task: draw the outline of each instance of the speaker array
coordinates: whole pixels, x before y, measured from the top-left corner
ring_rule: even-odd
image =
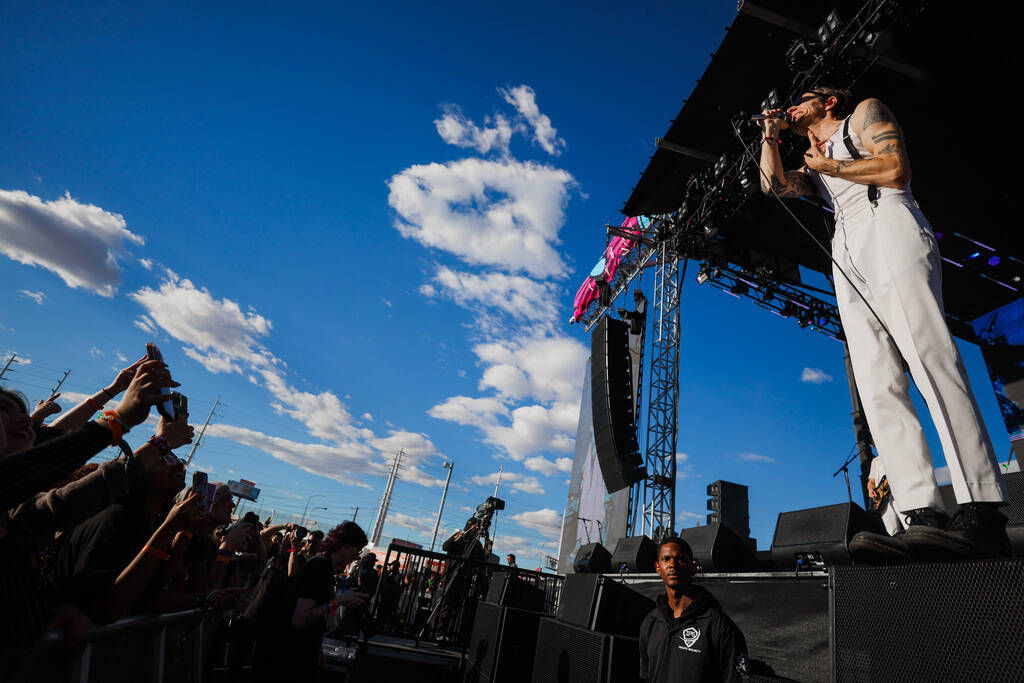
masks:
[[[644,478],[645,474],[637,440],[631,357],[629,351],[629,332],[627,323],[604,316],[595,327],[592,336],[591,375],[592,412],[596,452],[606,489],[610,493],[624,489]]]

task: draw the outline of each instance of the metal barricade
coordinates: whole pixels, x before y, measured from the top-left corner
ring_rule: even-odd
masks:
[[[544,594],[544,610],[552,614],[558,605],[563,577],[510,568],[505,566],[391,544],[388,549],[381,576],[369,612],[376,629],[386,634],[407,638],[463,646],[472,625],[477,598],[486,598],[490,584],[498,573],[511,571],[520,579],[541,589]]]
[[[61,648],[57,634],[45,634],[37,644],[27,652],[10,680],[15,682],[40,680],[39,676],[76,683],[131,681],[159,683],[170,681],[177,683],[201,683],[203,677],[204,639],[205,623],[201,609],[153,616],[129,617],[110,624],[91,629],[81,645],[72,649]]]

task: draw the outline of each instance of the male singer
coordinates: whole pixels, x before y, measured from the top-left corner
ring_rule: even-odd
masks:
[[[850,91],[822,86],[808,91],[791,107],[765,111],[764,136],[761,148],[762,192],[786,198],[817,194],[834,208],[836,229],[832,242],[834,286],[857,384],[879,456],[883,459],[893,496],[908,521],[907,532],[893,537],[863,532],[852,539],[850,549],[860,560],[894,561],[911,555],[934,560],[1009,555],[1005,516],[997,509],[1007,501],[1005,486],[957,348],[945,322],[941,286],[941,262],[934,234],[910,191],[911,170],[903,133],[890,110],[876,98],[865,99],[854,106]],[[951,520],[944,511],[924,435],[911,401],[903,359],[927,404],[941,440],[959,507]],[[800,170],[784,171],[779,151],[779,132],[788,128],[811,142]]]

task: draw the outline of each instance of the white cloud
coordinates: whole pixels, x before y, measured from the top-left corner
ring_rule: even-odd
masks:
[[[564,473],[571,471],[572,463],[572,459],[567,457],[561,457],[554,461],[548,459],[542,456],[535,456],[526,459],[523,464],[528,470],[536,471],[549,476],[559,472]]]
[[[153,266],[153,260],[145,258],[141,258],[137,260],[143,268],[147,270],[152,270]]]
[[[740,460],[748,462],[770,463],[774,463],[775,461],[772,457],[751,453],[747,453],[738,455]]]
[[[504,519],[513,521],[523,527],[536,531],[549,538],[558,536],[561,528],[561,517],[559,513],[551,509],[545,508],[540,510],[528,511],[514,515],[506,515]]]
[[[511,271],[522,270],[536,277],[565,277],[567,269],[555,246],[559,243],[558,232],[564,221],[569,189],[575,181],[568,172],[542,164],[505,159],[498,161],[469,158],[441,164],[414,165],[389,180],[389,205],[400,215],[395,226],[403,236],[414,239],[426,246],[447,251],[472,264],[492,265]]]
[[[473,121],[466,118],[459,107],[453,104],[442,105],[443,116],[434,121],[438,134],[448,144],[464,148],[472,148],[484,155],[493,150],[501,154],[508,154],[510,141],[513,134],[523,131],[521,124],[514,124],[500,114],[485,118],[483,127],[478,127]]]
[[[420,516],[415,516],[398,512],[390,512],[387,517],[387,525],[393,525],[400,526],[429,537],[433,534],[434,520],[431,518]]]
[[[127,362],[128,360],[127,356],[118,349],[114,349],[114,354],[115,358],[120,362]]]
[[[501,472],[501,486],[510,488],[514,492],[543,495],[545,491],[537,478],[533,476],[527,476],[513,472]],[[479,475],[468,478],[470,482],[479,486],[488,486],[495,485],[498,481],[499,473],[495,472],[487,475]]]
[[[0,252],[17,262],[47,269],[58,275],[69,287],[86,289],[105,297],[112,297],[121,281],[118,259],[127,254],[126,243],[144,245],[144,239],[128,230],[123,217],[94,205],[80,203],[68,194],[49,202],[23,191],[0,190]]]
[[[258,340],[271,332],[271,322],[253,311],[243,312],[238,304],[228,299],[217,300],[204,288],[198,288],[188,279],[170,278],[157,289],[145,287],[129,296],[147,311],[136,321],[136,325],[153,334],[157,325],[172,337],[186,344],[185,354],[203,364],[211,373],[240,372],[239,360],[263,366],[275,360],[263,351]]]
[[[540,111],[536,101],[536,95],[533,89],[525,85],[521,85],[516,87],[507,89],[498,89],[508,103],[514,106],[521,115],[526,119],[533,131],[533,141],[538,144],[549,154],[555,156],[559,156],[566,142],[557,135],[557,131],[552,125],[551,119]]]
[[[283,462],[297,466],[308,472],[344,483],[366,488],[370,488],[359,475],[387,476],[388,466],[385,460],[376,456],[375,451],[367,445],[349,441],[343,445],[331,445],[320,443],[304,443],[267,434],[247,428],[222,424],[210,424],[206,432],[206,437],[226,439],[266,453]]]
[[[801,381],[817,384],[821,384],[833,381],[833,377],[820,369],[814,368],[804,368],[801,375]]]
[[[555,285],[550,282],[540,282],[523,276],[492,272],[477,274],[457,271],[438,264],[431,283],[420,286],[420,293],[428,297],[444,296],[463,307],[478,311],[488,309],[496,310],[520,320],[531,320],[552,325],[560,317]]]
[[[373,421],[373,416],[368,412],[367,412],[362,415],[361,415],[360,419],[371,422]]]
[[[102,350],[94,346],[90,349],[89,353],[91,357],[95,358],[104,355]]]
[[[22,289],[17,291],[21,297],[27,299],[34,301],[37,305],[43,305],[47,297],[45,293],[41,291],[38,292]]]
[[[480,382],[480,389],[494,388],[500,395],[515,399],[533,398],[540,401],[571,402],[578,406],[583,370],[589,350],[577,340],[567,336],[543,335],[521,337],[507,341],[495,341],[475,346],[472,351],[488,367]],[[574,432],[578,415],[572,415],[570,427]]]

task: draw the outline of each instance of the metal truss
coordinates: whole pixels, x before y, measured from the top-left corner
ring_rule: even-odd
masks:
[[[643,534],[655,539],[674,532],[677,431],[678,417],[680,322],[680,297],[681,279],[676,236],[669,236],[659,243],[655,274],[652,340],[651,344],[645,463],[647,475],[642,482],[642,510],[638,530],[635,515],[629,530],[630,535]],[[685,262],[681,272],[685,273]]]
[[[845,339],[837,306],[813,295],[801,288],[781,282],[767,274],[749,271],[730,264],[716,265],[706,260],[700,267],[697,277],[698,284],[707,284],[738,297],[751,299],[760,306],[783,317],[795,319],[801,328],[809,328],[842,343]]]

